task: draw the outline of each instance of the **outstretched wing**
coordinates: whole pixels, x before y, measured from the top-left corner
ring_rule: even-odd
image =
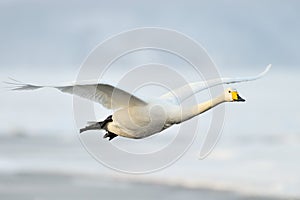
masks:
[[[199,92],[218,85],[225,84],[231,84],[256,80],[262,77],[270,70],[271,66],[271,64],[269,64],[264,71],[256,76],[251,77],[235,78],[228,78],[214,79],[206,81],[196,82],[185,85],[165,94],[160,97],[160,99],[176,102],[177,98],[180,102],[195,94]]]
[[[16,80],[12,79],[15,82],[5,82],[13,86],[12,90],[33,90],[46,87],[52,88],[56,88],[62,92],[72,94],[96,102],[109,109],[117,109],[130,106],[143,106],[148,104],[139,98],[121,89],[112,86],[107,84],[78,84],[63,86],[44,86],[28,84],[20,82]]]

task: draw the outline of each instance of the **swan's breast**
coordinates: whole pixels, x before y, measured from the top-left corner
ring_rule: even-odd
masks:
[[[116,111],[113,115],[113,122],[108,125],[108,129],[112,130],[113,133],[120,135],[129,135],[135,138],[141,138],[149,136],[161,131],[166,128],[168,116],[164,109],[158,105],[149,105],[151,106],[136,107],[132,107]]]

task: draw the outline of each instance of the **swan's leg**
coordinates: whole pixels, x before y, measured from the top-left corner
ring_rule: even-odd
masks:
[[[103,137],[103,138],[107,138],[108,136],[109,140],[109,141],[118,136],[118,135],[115,134],[110,132],[107,132]]]
[[[104,121],[98,123],[101,123],[101,128],[103,129],[107,123],[114,121],[112,119],[112,115],[108,116]]]
[[[107,132],[103,137],[103,138],[107,138],[108,136],[109,140],[109,141],[118,136],[118,135],[115,134],[111,132],[107,131]],[[103,129],[106,125],[108,123],[113,121],[112,119],[112,115],[111,115],[105,119],[102,123],[101,128]]]

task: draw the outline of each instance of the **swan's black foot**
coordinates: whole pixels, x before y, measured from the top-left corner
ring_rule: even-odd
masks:
[[[109,141],[118,136],[118,135],[115,134],[110,132],[108,132],[102,137],[105,138],[109,138]]]
[[[100,122],[99,123],[102,129],[104,128],[107,123],[112,122],[113,122],[112,115],[111,115],[107,117],[104,121]]]

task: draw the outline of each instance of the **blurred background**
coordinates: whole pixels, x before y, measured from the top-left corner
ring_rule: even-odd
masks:
[[[247,101],[245,104],[226,104],[226,118],[221,139],[212,153],[204,160],[198,160],[199,150],[205,136],[201,131],[191,147],[182,158],[171,166],[158,172],[145,175],[137,175],[123,174],[104,167],[90,156],[83,148],[78,138],[78,131],[75,125],[72,108],[72,97],[50,89],[31,92],[9,92],[1,82],[0,115],[0,199],[152,199],[156,198],[173,199],[300,199],[300,159],[300,109],[299,81],[300,47],[300,2],[296,0],[279,1],[275,0],[249,1],[225,0],[209,1],[71,1],[0,0],[0,81],[7,81],[9,76],[29,83],[50,84],[74,81],[81,64],[95,46],[111,36],[130,29],[141,27],[159,27],[173,29],[185,34],[202,44],[216,64],[222,76],[236,77],[254,75],[262,71],[267,64],[272,63],[273,67],[267,76],[258,81],[234,86]],[[200,126],[209,124],[210,112],[199,117]],[[149,61],[155,61],[149,52],[142,55]],[[107,81],[115,83],[116,77],[108,77]],[[139,59],[141,55],[137,55],[133,59]],[[204,99],[209,96],[204,92]],[[98,133],[101,140],[103,133]]]

